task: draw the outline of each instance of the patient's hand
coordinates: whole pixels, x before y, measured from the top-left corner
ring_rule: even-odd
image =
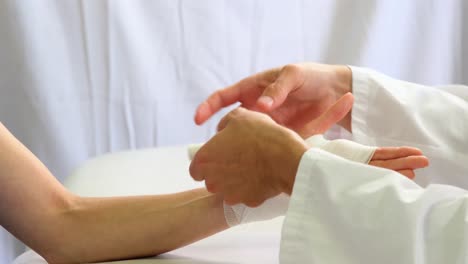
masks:
[[[394,170],[411,179],[415,177],[414,169],[426,168],[429,164],[428,158],[422,154],[421,150],[416,148],[408,147],[379,147],[375,152],[369,164],[373,166]]]
[[[393,170],[400,173],[412,180],[415,176],[414,170],[428,166],[428,158],[423,155],[421,150],[411,147],[375,147],[363,145],[356,142],[343,139],[331,140],[327,140],[321,133],[310,137],[305,140],[309,147],[316,147],[348,160]]]

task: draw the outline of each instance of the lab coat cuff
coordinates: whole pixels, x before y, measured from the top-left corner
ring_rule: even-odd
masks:
[[[374,145],[376,142],[369,142],[369,138],[365,135],[369,134],[367,122],[369,110],[370,101],[370,97],[372,92],[372,83],[370,79],[370,74],[368,69],[357,67],[349,66],[352,72],[352,92],[354,96],[354,105],[353,105],[351,122],[352,134],[353,140],[357,142],[363,143],[367,145]]]
[[[292,193],[290,199],[289,206],[283,226],[280,255],[281,263],[287,263],[292,260],[295,256],[303,254],[303,241],[306,241],[311,234],[304,232],[304,225],[308,224],[305,220],[307,216],[304,208],[308,208],[307,204],[311,202],[315,199],[311,180],[316,162],[320,156],[325,153],[333,155],[317,148],[311,148],[303,155],[299,164]]]

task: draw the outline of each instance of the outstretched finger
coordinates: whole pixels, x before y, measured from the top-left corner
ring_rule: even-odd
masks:
[[[195,118],[195,123],[199,125],[202,124],[217,112],[224,107],[231,105],[240,100],[240,83],[221,90],[219,90],[210,95],[206,100],[199,105],[196,111]]]
[[[427,167],[429,163],[428,158],[424,156],[418,155],[420,156],[411,156],[393,159],[385,160],[373,160],[368,164],[375,166],[389,169],[394,170],[417,169]]]
[[[405,176],[410,179],[414,179],[415,177],[415,175],[414,170],[408,169],[406,170],[402,170],[396,171],[399,173]]]
[[[372,158],[372,160],[386,160],[393,159],[410,156],[414,156],[423,155],[422,151],[416,148],[410,147],[379,147],[375,152]]]
[[[256,108],[256,102],[266,87],[276,80],[280,71],[278,68],[271,69],[261,72],[246,78],[232,85],[217,91],[212,94],[203,102],[197,108],[195,115],[195,123],[199,125],[202,124],[217,112],[223,108],[239,102],[245,107],[252,110]],[[248,106],[243,104],[248,103]]]

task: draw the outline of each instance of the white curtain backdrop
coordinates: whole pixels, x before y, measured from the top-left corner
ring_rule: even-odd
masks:
[[[368,66],[400,79],[428,84],[468,83],[468,2],[461,0],[362,0],[358,1],[344,0],[237,0],[233,1],[147,0],[80,1],[76,0],[0,0],[0,120],[62,180],[71,170],[90,157],[113,151],[204,141],[213,133],[217,119],[202,127],[196,127],[192,120],[195,107],[210,93],[254,72],[292,62],[310,61]],[[23,248],[5,230],[0,230],[0,263],[10,263]]]

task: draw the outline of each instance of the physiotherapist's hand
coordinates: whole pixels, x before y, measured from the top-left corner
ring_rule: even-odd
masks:
[[[193,178],[198,181],[204,180],[208,191],[223,194],[226,203],[231,204],[243,203],[251,207],[256,207],[266,200],[283,192],[287,189],[291,189],[300,160],[303,154],[308,148],[304,140],[293,131],[279,125],[268,116],[264,114],[247,110],[243,108],[237,108],[224,117],[219,124],[219,132],[200,149],[195,156],[190,166],[190,173]]]
[[[351,71],[347,66],[337,65],[329,65],[309,63],[302,63],[298,64],[292,64],[258,73],[214,93],[201,104],[196,111],[195,122],[200,125],[222,108],[238,102],[245,108],[266,113],[278,123],[301,133],[306,137],[314,134],[314,131],[304,131],[304,125],[317,118],[342,96],[351,91],[352,75]],[[350,131],[350,113],[338,124]]]

